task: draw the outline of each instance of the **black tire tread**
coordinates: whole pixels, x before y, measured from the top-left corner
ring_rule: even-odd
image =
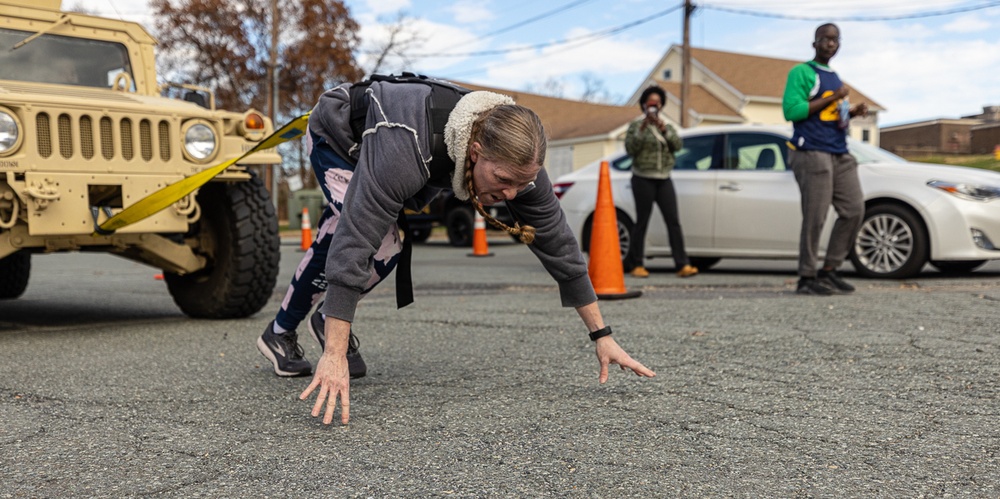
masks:
[[[190,275],[165,274],[168,287],[177,304],[185,314],[195,318],[219,319],[242,318],[258,312],[271,297],[279,270],[280,244],[276,215],[267,190],[257,176],[252,173],[250,181],[227,184],[211,184],[202,189],[198,199],[202,205],[202,217],[212,217],[211,223],[199,223],[199,230],[208,230],[213,225],[223,228],[226,233],[215,235],[217,246],[228,246],[218,250],[216,255],[209,255],[210,262],[206,270]]]
[[[14,299],[19,297],[23,294],[27,287],[30,275],[31,261],[31,254],[23,251],[12,254],[0,260],[0,299]]]

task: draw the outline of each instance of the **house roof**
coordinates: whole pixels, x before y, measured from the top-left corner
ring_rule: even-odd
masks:
[[[730,117],[741,118],[740,113],[729,106],[706,90],[700,85],[695,84],[691,87],[689,108],[701,115],[729,116]],[[661,87],[668,93],[674,95],[679,101],[681,94],[681,86],[680,82],[667,81],[663,80],[656,80],[657,85]]]
[[[796,65],[804,61],[782,59],[691,47],[692,62],[696,61],[730,85],[746,96],[770,97],[779,99],[783,97],[788,72]],[[844,83],[851,91],[850,98],[852,104],[865,103],[874,110],[881,110],[885,108],[846,82]],[[683,51],[680,46],[674,45],[671,50]]]
[[[461,82],[455,83],[471,90],[481,90],[494,92],[510,96],[517,103],[533,110],[540,118],[550,141],[606,135],[636,118],[642,113],[635,106],[621,106],[584,102],[517,91],[483,86]]]

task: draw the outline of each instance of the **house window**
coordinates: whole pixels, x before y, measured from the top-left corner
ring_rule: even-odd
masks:
[[[868,129],[863,129],[862,132],[862,141],[866,143],[870,142],[870,130]]]
[[[667,69],[663,70],[663,79],[666,80],[670,80],[672,76],[672,70],[670,69]]]

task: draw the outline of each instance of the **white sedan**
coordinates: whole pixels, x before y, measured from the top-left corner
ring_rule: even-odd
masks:
[[[993,241],[1000,243],[1000,173],[971,168],[912,163],[866,143],[849,140],[850,153],[858,159],[860,180],[865,195],[866,213],[849,258],[858,273],[866,277],[905,278],[917,274],[928,261],[940,270],[956,272],[972,271],[991,259],[1000,259],[1000,250]],[[694,265],[704,270],[725,258],[797,259],[801,218],[799,190],[788,164],[789,128],[736,125],[695,128],[679,132],[684,142],[672,175],[678,198],[680,217],[688,255]],[[585,251],[589,248],[600,161],[558,178],[553,184],[569,223]],[[617,212],[621,249],[624,256],[632,242],[630,232],[636,217],[630,183],[631,159],[623,151],[608,157],[613,199]],[[654,205],[646,242],[646,258],[670,256],[670,251],[664,221]],[[825,247],[836,215],[831,207],[821,244]]]

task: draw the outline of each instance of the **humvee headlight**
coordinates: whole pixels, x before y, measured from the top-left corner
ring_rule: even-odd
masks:
[[[12,115],[4,111],[0,111],[0,155],[12,150],[18,142],[19,136],[19,127],[17,122]]]
[[[185,133],[185,150],[191,157],[197,160],[205,160],[211,157],[215,151],[216,145],[216,135],[212,128],[204,124],[199,123],[189,127]]]

